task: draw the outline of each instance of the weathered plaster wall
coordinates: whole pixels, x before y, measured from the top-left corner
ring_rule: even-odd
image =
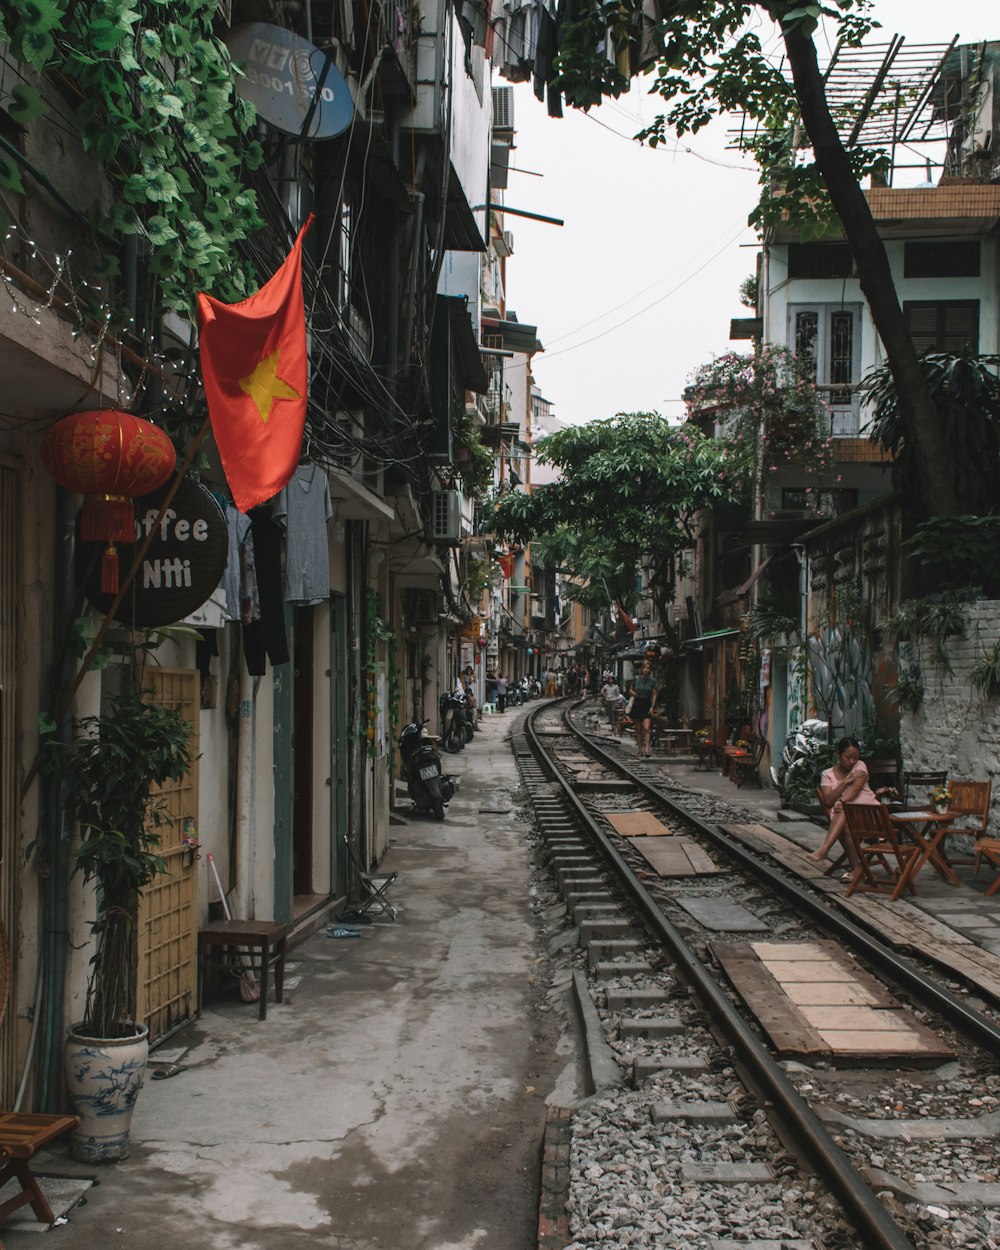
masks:
[[[945,769],[955,779],[993,780],[991,834],[1000,829],[1000,787],[996,781],[1000,768],[1000,698],[984,701],[971,683],[970,674],[976,660],[1000,638],[1000,600],[980,600],[973,606],[965,637],[950,638],[944,647],[954,674],[933,663],[925,643],[920,661],[926,691],[918,711],[901,713],[900,738],[904,770]]]

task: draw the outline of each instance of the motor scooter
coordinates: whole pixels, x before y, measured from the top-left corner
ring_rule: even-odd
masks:
[[[474,693],[470,690],[466,690],[465,699],[465,729],[467,742],[471,742],[478,728],[478,712],[477,705]]]
[[[407,792],[419,811],[432,812],[438,821],[444,820],[444,807],[454,795],[454,784],[451,778],[443,773],[441,759],[432,741],[424,730],[428,722],[415,720],[403,728],[398,741],[403,777],[407,784]]]
[[[507,704],[513,706],[521,706],[525,701],[525,696],[523,687],[521,682],[514,682],[509,687],[507,697]]]
[[[772,783],[781,797],[782,808],[789,802],[798,774],[813,773],[817,756],[827,743],[828,722],[818,719],[810,719],[802,722],[787,735],[778,766],[772,765],[770,771]]]
[[[455,754],[463,749],[467,742],[465,707],[465,697],[452,690],[443,692],[439,699],[440,727],[440,739],[442,747],[449,753]]]

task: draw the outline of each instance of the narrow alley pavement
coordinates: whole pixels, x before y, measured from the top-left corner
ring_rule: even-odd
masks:
[[[82,1179],[42,1186],[71,1202],[89,1177],[96,1178],[63,1225],[44,1232],[27,1207],[0,1229],[8,1250],[316,1250],[528,1250],[536,1242],[541,1145],[547,1096],[566,1103],[576,1097],[572,1044],[560,1035],[558,992],[546,993],[543,940],[530,882],[531,841],[515,800],[518,778],[509,738],[511,726],[527,709],[487,718],[472,744],[444,765],[462,780],[443,824],[413,816],[405,799],[383,869],[400,873],[390,890],[400,918],[379,917],[355,939],[330,939],[324,929],[291,952],[284,1004],[270,1004],[265,1022],[236,996],[206,1000],[204,1015],[152,1055],[184,1068],[168,1079],[147,1079],[133,1120],[133,1155],[125,1162],[93,1169],[71,1162],[64,1145],[36,1160],[36,1173]]]

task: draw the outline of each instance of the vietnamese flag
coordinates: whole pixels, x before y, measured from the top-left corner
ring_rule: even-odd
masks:
[[[300,458],[307,402],[308,372],[304,303],[301,277],[302,241],[314,218],[310,213],[283,265],[257,293],[236,304],[226,304],[200,291],[198,295],[199,341],[203,381],[214,435],[235,504],[242,513],[275,496],[291,478]]]

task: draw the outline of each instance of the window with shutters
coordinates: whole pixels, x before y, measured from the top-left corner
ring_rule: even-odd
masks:
[[[933,241],[908,241],[904,247],[904,278],[980,277],[980,244],[978,240],[952,241],[947,242]]]
[[[906,301],[903,306],[904,317],[915,349],[919,355],[925,352],[943,352],[956,353],[967,346],[976,354],[979,350],[979,300],[952,300],[948,301]]]
[[[860,305],[847,305],[839,304],[789,305],[789,337],[794,354],[799,358],[811,360],[815,379],[823,399],[831,408],[831,433],[836,436],[853,437],[859,433],[859,406],[855,392],[860,366]]]

